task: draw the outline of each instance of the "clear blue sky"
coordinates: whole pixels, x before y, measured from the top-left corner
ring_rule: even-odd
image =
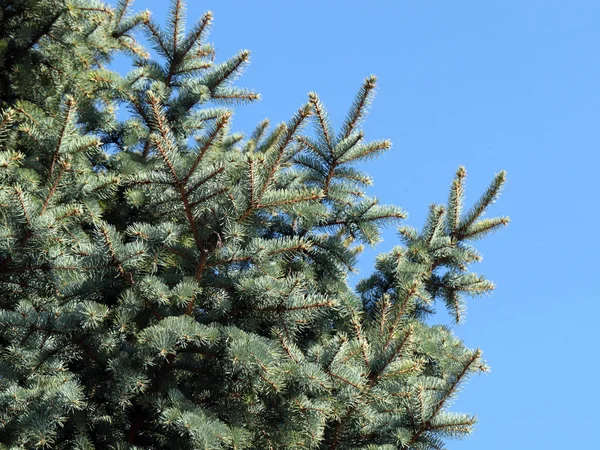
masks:
[[[391,138],[394,149],[367,167],[376,182],[371,192],[385,203],[397,203],[410,212],[409,224],[421,227],[429,202],[445,202],[452,175],[459,164],[468,167],[468,197],[473,202],[497,170],[507,169],[509,179],[503,196],[491,212],[513,218],[509,228],[478,244],[486,259],[476,268],[498,284],[493,296],[470,301],[466,323],[455,331],[469,346],[482,348],[493,372],[470,381],[453,410],[476,413],[481,419],[473,436],[465,441],[450,441],[449,450],[485,450],[596,448],[594,428],[598,424],[600,395],[595,383],[600,366],[597,344],[600,312],[596,267],[599,247],[595,229],[599,222],[597,183],[600,143],[600,3],[592,1],[537,1],[509,0],[493,2],[315,1],[190,1],[188,16],[191,21],[208,9],[216,14],[212,37],[220,61],[246,47],[252,51],[252,64],[237,85],[255,88],[263,97],[261,102],[238,109],[234,129],[248,131],[265,116],[276,122],[287,120],[313,90],[318,92],[338,125],[364,77],[372,73],[380,78],[379,92],[364,128],[369,138]],[[377,249],[364,253],[360,274],[368,276],[376,252],[385,251],[399,241],[391,228]],[[168,1],[137,0],[136,8],[153,10],[156,21],[163,22]]]

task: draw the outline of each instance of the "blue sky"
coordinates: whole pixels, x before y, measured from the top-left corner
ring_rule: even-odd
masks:
[[[488,298],[470,300],[466,323],[455,331],[469,346],[482,348],[493,372],[472,380],[452,409],[478,414],[480,421],[473,436],[465,441],[449,441],[449,450],[543,449],[592,448],[600,395],[595,385],[600,365],[597,344],[600,299],[595,285],[599,245],[594,231],[600,218],[597,203],[600,138],[598,123],[600,116],[600,4],[592,1],[458,1],[450,2],[352,1],[190,1],[188,16],[191,21],[208,9],[216,14],[212,37],[220,61],[244,48],[252,50],[252,63],[237,85],[254,88],[263,95],[261,102],[237,109],[234,129],[248,132],[265,116],[276,122],[287,120],[313,90],[319,93],[337,124],[341,122],[363,78],[372,73],[379,77],[379,91],[364,128],[368,138],[391,138],[393,150],[366,167],[376,182],[371,192],[384,202],[398,204],[410,212],[408,224],[421,227],[430,202],[444,202],[456,167],[464,164],[468,171],[468,199],[474,201],[498,170],[507,169],[508,183],[502,197],[491,213],[512,216],[510,227],[478,244],[485,260],[475,269],[497,282],[497,290]],[[389,250],[398,240],[394,229],[389,229],[377,249],[364,252],[360,274],[368,276],[376,252]],[[168,2],[155,0],[137,0],[136,8],[152,10],[156,21],[163,22]]]

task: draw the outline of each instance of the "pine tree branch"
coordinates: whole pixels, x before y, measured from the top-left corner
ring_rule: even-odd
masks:
[[[331,162],[331,164],[328,173],[324,182],[323,193],[324,191],[324,197],[328,199],[330,185],[335,173],[336,164],[335,159]]]
[[[450,194],[448,203],[447,222],[447,232],[454,238],[457,233],[463,206],[464,198],[464,182],[466,175],[466,169],[462,166],[457,169],[455,180],[454,178],[450,191]]]
[[[186,39],[186,44],[182,49],[182,54],[185,55],[189,52],[194,45],[202,36],[211,24],[213,17],[212,11],[209,11],[204,14],[200,20],[200,26],[197,26],[195,32],[192,32]]]
[[[318,303],[307,305],[294,306],[290,306],[286,307],[287,306],[272,307],[252,308],[253,311],[270,312],[282,313],[287,312],[306,310],[316,309],[320,308],[331,307],[335,305],[331,302],[321,302],[323,303]]]
[[[144,21],[145,26],[151,34],[154,39],[166,56],[169,52],[161,34],[154,23],[150,19],[149,17],[146,17]]]
[[[381,368],[376,371],[371,373],[369,377],[372,383],[372,384],[376,384],[379,377],[384,370],[392,363],[405,347],[409,341],[413,334],[414,329],[411,325],[407,330],[404,337],[401,342],[397,345],[396,349],[392,352]],[[387,351],[387,345],[386,348]]]
[[[255,188],[254,183],[255,185],[254,178],[254,158],[252,154],[248,154],[248,162],[249,170],[248,168],[250,202],[246,210],[242,215],[239,220],[241,222],[245,221],[256,208],[255,199],[255,194],[254,192]]]
[[[64,172],[67,168],[68,166],[67,164],[63,164],[60,171],[59,171],[53,184],[49,192],[43,205],[40,214],[41,217],[44,214],[49,204],[51,199],[55,193],[56,190],[62,176]]]
[[[31,220],[28,213],[23,197],[23,193],[21,189],[16,187],[15,186],[14,190],[17,195],[18,200],[22,210],[27,223],[30,228],[31,226]]]
[[[187,221],[191,229],[197,248],[202,252],[204,247],[201,241],[188,196],[184,184],[179,178],[175,169],[167,153],[159,139],[154,139],[154,143],[161,155],[170,172],[173,179],[173,183],[179,194],[181,200],[183,204]],[[150,91],[149,96],[151,107],[161,136],[164,140],[168,140],[168,128],[164,121],[163,116],[159,108],[158,98]]]
[[[172,54],[174,59],[178,52],[178,39],[179,35],[182,10],[183,5],[181,0],[175,0],[172,12],[172,25],[173,29],[172,44],[172,49],[173,47]],[[166,84],[169,85],[169,83]]]
[[[325,161],[329,161],[330,156],[324,154],[318,147],[318,146],[305,136],[297,136],[296,139],[297,142],[309,149],[313,152],[319,156]]]
[[[330,133],[329,124],[327,118],[326,113],[323,108],[318,97],[315,93],[310,93],[309,96],[310,101],[312,104],[314,109],[326,144],[331,154],[333,154],[333,139]]]
[[[120,24],[132,1],[133,0],[119,0],[119,1],[117,9],[117,14],[115,18],[115,22],[117,26],[120,25]]]
[[[457,235],[463,235],[468,228],[476,221],[495,200],[499,195],[506,180],[506,171],[500,171],[494,178],[486,191],[472,208],[466,215],[466,216],[460,223],[457,231]]]
[[[66,130],[69,123],[71,114],[74,108],[75,103],[73,98],[69,97],[67,100],[66,105],[65,119],[59,134],[59,137],[49,170],[48,178],[50,179],[53,174],[54,168],[58,158],[63,139],[64,139]]]
[[[23,48],[19,50],[19,55],[22,56],[26,55],[43,37],[48,35],[53,27],[60,18],[68,10],[65,8],[58,10],[44,26],[40,28],[38,32],[34,35],[28,44]],[[13,65],[7,65],[7,72],[9,72]]]
[[[215,92],[210,96],[214,100],[241,100],[252,101],[260,99],[260,94],[252,93],[253,92],[245,93],[228,93],[230,94],[224,93]]]
[[[269,126],[270,122],[268,119],[263,119],[253,132],[250,139],[257,145],[260,143],[266,132]]]
[[[300,244],[300,245],[289,247],[277,249],[267,253],[266,255],[270,257],[280,254],[294,252],[305,251],[310,248],[305,244]],[[215,267],[224,264],[230,264],[234,263],[243,262],[253,261],[253,256],[245,256],[241,257],[236,257],[225,260],[221,260],[213,262],[207,265],[211,267]]]
[[[342,135],[342,139],[348,138],[364,115],[366,107],[369,102],[369,99],[376,86],[377,77],[371,76],[366,78],[359,92],[357,100],[353,106],[346,125],[344,128]]]
[[[185,74],[210,68],[212,65],[212,63],[199,63],[199,64],[192,66],[181,67],[176,70],[173,72],[173,76]]]
[[[108,181],[97,186],[90,191],[92,192],[98,192],[110,186],[118,184],[121,181],[118,179],[115,179]],[[145,185],[148,184],[165,184],[160,182],[155,182],[146,180],[146,181],[135,182],[135,181],[124,183],[123,186]]]
[[[189,208],[194,208],[199,205],[215,197],[228,191],[229,190],[228,186],[223,188],[219,189],[209,194],[208,194],[200,199],[193,202],[189,203]]]
[[[80,11],[95,12],[99,12],[104,13],[112,17],[113,13],[113,11],[109,9],[105,8],[97,7],[83,7],[77,6],[74,8]]]
[[[233,65],[220,76],[220,80],[214,85],[210,86],[211,90],[211,95],[219,87],[244,64],[248,61],[250,55],[249,51],[246,50],[236,55],[237,60]]]
[[[432,241],[436,235],[436,232],[440,226],[445,213],[445,208],[440,205],[436,205],[432,207],[430,215],[431,220],[431,224],[429,224],[430,231],[428,235],[425,236],[425,240],[427,244],[431,244]]]
[[[115,251],[107,229],[102,226],[99,230],[105,241],[109,250],[112,265],[116,267],[122,277],[128,281],[131,285],[135,284],[133,276],[130,272],[126,272],[123,267],[121,262],[119,260],[117,255]]]
[[[310,201],[322,199],[322,195],[318,194],[314,194],[306,197],[294,198],[292,199],[258,205],[258,208],[268,208],[278,206],[283,206],[300,203]]]
[[[285,342],[285,340],[281,333],[277,331],[274,332],[278,337],[281,345],[285,352],[288,356],[294,363],[299,364],[299,360],[295,357],[289,347]],[[284,329],[286,335],[286,339],[290,340],[289,331],[283,317],[281,312],[280,315],[280,319]]]
[[[397,313],[394,321],[386,339],[383,352],[387,351],[395,333],[398,326],[404,315],[404,313],[409,302],[417,292],[417,286],[413,285],[408,291],[402,302],[400,309]]]
[[[339,380],[360,391],[362,389],[361,386],[354,383],[339,375],[332,372],[333,371],[328,370],[326,373],[332,377]]]
[[[199,150],[196,158],[189,171],[187,175],[183,178],[182,183],[186,183],[193,174],[204,156],[206,152],[213,144],[216,138],[227,125],[231,117],[230,113],[222,115],[217,121],[216,125],[206,140],[203,145]]]
[[[477,349],[469,359],[461,371],[451,384],[443,397],[438,403],[430,416],[421,426],[411,439],[405,448],[408,448],[416,442],[422,434],[430,430],[431,425],[431,421],[435,419],[437,415],[443,408],[446,402],[454,393],[460,383],[467,374],[470,368],[481,355],[481,351]]]
[[[216,170],[212,172],[198,181],[192,186],[187,189],[186,193],[189,195],[192,193],[201,186],[209,181],[218,175],[224,172],[225,168],[226,167],[221,167]]]
[[[254,357],[256,362],[260,368],[262,372],[263,372],[267,375],[262,375],[262,373],[258,374],[260,378],[272,387],[272,388],[276,393],[280,391],[279,387],[271,380],[268,377],[268,369],[259,359],[252,351],[249,351],[250,355]]]
[[[296,133],[303,124],[304,120],[311,114],[311,112],[308,104],[298,110],[290,126],[287,127],[287,132],[285,136],[281,141],[277,143],[277,156],[275,161],[271,167],[260,191],[258,195],[258,201],[260,201],[271,183],[276,173],[280,166],[280,163],[288,146],[292,141]]]

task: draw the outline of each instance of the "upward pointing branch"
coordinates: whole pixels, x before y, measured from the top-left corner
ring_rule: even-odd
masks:
[[[466,169],[462,166],[460,166],[457,171],[451,187],[448,204],[447,221],[447,231],[451,236],[455,236],[459,223],[464,201],[464,183],[466,176]]]
[[[408,444],[405,448],[410,448],[418,439],[422,434],[429,430],[431,423],[443,408],[445,404],[456,391],[457,388],[468,373],[470,369],[481,355],[481,351],[477,349],[467,361],[461,372],[457,375],[442,398],[437,404],[429,418],[423,423],[419,429],[413,436]]]
[[[183,5],[181,0],[175,0],[173,4],[173,8],[171,14],[172,38],[172,51],[173,59],[175,59],[178,52],[178,39],[180,34],[181,28],[181,23],[183,11]]]
[[[311,92],[309,95],[309,99],[314,109],[316,116],[318,120],[319,128],[320,133],[328,148],[332,157],[333,157],[333,139],[332,135],[331,126],[327,112],[324,107],[316,93]]]
[[[373,97],[377,82],[377,79],[373,74],[365,79],[359,91],[349,112],[346,120],[342,129],[341,138],[342,139],[348,138],[353,131],[360,123],[365,114],[368,107]]]
[[[209,28],[211,23],[213,19],[213,15],[211,11],[209,11],[204,14],[195,28],[195,29],[190,32],[185,41],[181,50],[182,55],[186,55],[198,40],[201,40],[203,36]]]
[[[66,104],[66,109],[63,123],[56,146],[52,161],[50,166],[48,178],[50,179],[52,177],[56,163],[58,159],[59,154],[65,135],[68,125],[71,119],[71,115],[74,109],[75,103],[73,97],[68,97]]]
[[[161,155],[170,172],[173,179],[173,185],[177,190],[184,207],[186,218],[192,232],[197,248],[203,253],[204,247],[200,238],[196,223],[193,214],[192,209],[184,183],[179,178],[172,162],[169,157],[168,153],[164,147],[161,139],[156,138],[152,140]],[[169,141],[169,130],[166,119],[162,113],[159,98],[150,90],[148,94],[151,107],[158,129],[163,141]]]
[[[301,107],[287,127],[287,132],[283,138],[278,143],[276,147],[277,157],[269,172],[265,181],[258,195],[258,199],[260,200],[268,188],[280,164],[286,149],[293,139],[296,133],[302,126],[306,118],[310,116],[311,113],[309,104]]]
[[[473,207],[465,216],[458,226],[457,231],[458,235],[465,233],[468,228],[478,219],[480,218],[485,211],[498,197],[506,180],[506,171],[500,171],[494,178],[485,192]]]

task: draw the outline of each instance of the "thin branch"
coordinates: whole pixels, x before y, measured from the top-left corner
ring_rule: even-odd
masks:
[[[431,429],[431,422],[443,408],[447,400],[451,397],[462,380],[466,375],[473,364],[481,355],[481,351],[477,349],[469,359],[458,376],[454,380],[440,402],[437,404],[429,418],[421,426],[408,443],[407,448],[414,444],[422,434]]]
[[[372,92],[375,89],[377,80],[375,76],[371,76],[366,78],[360,91],[358,101],[353,106],[353,110],[350,114],[348,123],[346,124],[345,131],[343,134],[343,139],[349,137],[352,132],[363,116],[364,116],[365,110]]]
[[[59,135],[59,137],[50,167],[49,172],[48,178],[52,177],[55,165],[57,161],[59,153],[70,118],[74,105],[74,100],[71,98],[69,98],[66,103],[67,110],[65,115],[65,119]]]
[[[188,188],[187,193],[188,195],[192,193],[198,188],[212,179],[225,170],[225,167],[221,167],[216,170],[212,172],[197,182],[192,186]]]
[[[188,173],[181,182],[186,183],[193,174],[196,169],[204,156],[206,152],[213,144],[216,138],[227,125],[231,117],[231,113],[227,111],[227,113],[220,116],[216,123],[216,125],[208,137],[203,145],[198,152],[197,156]]]

